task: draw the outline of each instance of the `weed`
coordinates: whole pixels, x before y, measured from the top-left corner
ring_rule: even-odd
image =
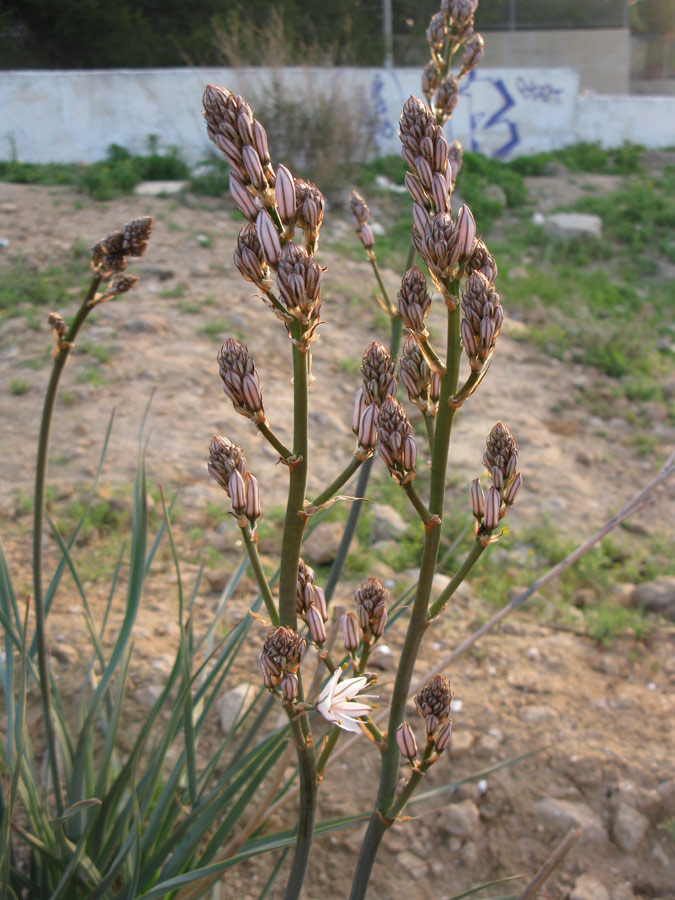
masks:
[[[102,364],[109,362],[112,357],[112,352],[109,347],[98,343],[84,341],[79,343],[78,347],[82,352],[87,354],[94,358],[98,362]]]
[[[159,296],[164,299],[179,298],[184,296],[186,289],[185,284],[180,283],[175,286],[164,290],[159,293]]]
[[[10,381],[9,388],[11,395],[19,396],[27,393],[30,389],[30,382],[21,378],[14,378]]]
[[[220,197],[229,193],[229,166],[220,158],[213,157],[201,162],[190,178],[189,185],[191,192],[198,195]]]
[[[77,381],[80,383],[87,383],[96,388],[105,383],[106,379],[101,372],[100,368],[96,365],[87,365],[80,372],[77,377]]]
[[[223,336],[232,331],[232,325],[226,319],[218,319],[206,323],[200,328],[200,332],[207,337],[212,340],[219,343],[223,341]]]

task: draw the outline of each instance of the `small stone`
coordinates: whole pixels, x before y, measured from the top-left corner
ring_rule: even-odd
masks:
[[[208,569],[205,573],[206,580],[211,590],[217,593],[221,593],[227,583],[230,576],[229,572],[225,570],[208,571]]]
[[[134,697],[140,705],[149,709],[153,707],[160,696],[165,686],[158,684],[149,684],[139,689],[134,693]]]
[[[568,900],[610,900],[610,894],[604,885],[596,878],[589,874],[583,874],[578,877]]]
[[[518,715],[521,720],[529,724],[534,725],[555,721],[558,717],[557,712],[549,706],[543,705],[528,706],[518,712]]]
[[[450,753],[453,758],[461,756],[469,752],[473,746],[476,737],[469,731],[460,729],[456,730],[453,728],[452,740],[451,742]]]
[[[491,735],[487,734],[483,734],[479,739],[475,747],[475,752],[478,757],[492,757],[499,751],[501,742]],[[453,736],[453,744],[454,742],[454,734]]]
[[[657,788],[658,793],[661,799],[662,809],[665,818],[675,817],[675,777],[660,783]]]
[[[223,694],[216,703],[216,708],[220,718],[221,729],[226,734],[231,730],[236,721],[248,708],[256,696],[259,689],[256,685],[244,682]]]
[[[675,622],[675,576],[665,576],[655,580],[638,585],[631,596],[631,602],[633,606],[644,608],[646,611],[658,613]]]
[[[576,591],[573,597],[573,603],[576,608],[583,609],[593,605],[595,601],[595,593],[593,589],[589,588],[583,588]]]
[[[344,530],[344,524],[337,522],[321,522],[314,530],[303,544],[303,558],[311,565],[324,565],[332,563],[335,558],[336,552]]]
[[[49,650],[50,654],[60,662],[68,665],[76,661],[79,655],[76,649],[70,645],[63,643],[55,643],[50,646]]]
[[[582,828],[583,839],[589,841],[603,841],[606,837],[605,829],[600,817],[587,805],[583,803],[548,797],[535,801],[534,807],[543,824],[557,834],[564,835],[571,829],[578,826]]]
[[[122,326],[128,331],[135,333],[154,333],[158,331],[157,325],[145,319],[138,317],[125,319]]]
[[[478,862],[479,855],[477,845],[472,842],[467,842],[460,852],[460,860],[463,866],[467,869],[473,869]]]
[[[369,659],[369,665],[382,671],[393,671],[396,667],[396,662],[393,654],[390,648],[386,645],[377,643],[373,652]]]
[[[408,850],[404,850],[398,853],[396,858],[399,865],[408,870],[417,873],[419,873],[426,868],[426,861]]]
[[[475,835],[478,829],[480,821],[480,817],[478,809],[475,803],[470,798],[453,804],[447,808],[442,818],[441,825],[450,834],[460,838],[469,838]]]
[[[395,509],[388,505],[376,505],[373,512],[372,529],[372,537],[375,542],[399,537],[407,532],[409,527],[408,523],[402,515]]]
[[[611,594],[612,598],[618,600],[622,605],[626,606],[630,605],[631,599],[636,586],[630,583],[616,583],[611,585]]]
[[[649,827],[649,820],[625,801],[620,801],[616,808],[612,825],[612,836],[616,844],[627,853],[633,853],[641,844]]]

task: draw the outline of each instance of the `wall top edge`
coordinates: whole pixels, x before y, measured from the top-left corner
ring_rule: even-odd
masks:
[[[122,75],[135,76],[149,74],[174,75],[235,72],[244,75],[276,72],[280,73],[317,72],[407,73],[414,72],[421,74],[420,66],[398,67],[391,69],[379,67],[332,66],[318,67],[297,67],[272,68],[260,67],[177,67],[153,68],[83,69],[8,69],[0,70],[0,76],[22,76],[39,75],[80,77]],[[577,73],[577,68],[566,66],[481,66],[480,73],[505,72],[516,70],[529,71],[550,71],[570,73]]]

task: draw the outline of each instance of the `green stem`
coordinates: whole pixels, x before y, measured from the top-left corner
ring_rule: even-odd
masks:
[[[437,526],[426,529],[419,581],[393,690],[387,734],[394,735],[403,719],[415,662],[426,627],[427,612],[441,537],[440,521]],[[457,391],[460,357],[459,333],[460,311],[458,306],[448,313],[447,344],[447,371],[441,379],[441,392],[435,430],[431,469],[429,513],[442,519],[445,495],[445,483],[450,436],[455,412],[449,405],[448,400]],[[351,900],[364,900],[376,853],[387,826],[385,818],[394,803],[400,753],[395,740],[390,740],[383,755],[379,790],[375,809],[362,844],[352,886]],[[455,282],[453,291],[458,292],[459,285]]]
[[[51,425],[60,378],[71,351],[71,347],[90,310],[89,304],[95,295],[101,280],[100,276],[94,276],[84,299],[55,357],[45,397],[40,427],[36,467],[33,530],[33,591],[36,621],[36,643],[45,732],[49,762],[51,768],[57,814],[62,815],[64,808],[57,761],[55,734],[52,721],[48,662],[46,644],[42,564],[42,541],[45,507],[46,473]]]
[[[339,726],[335,725],[328,734],[320,752],[317,762],[317,778],[321,779],[323,775],[327,762],[338,741],[341,730]]]
[[[440,613],[459,586],[464,580],[478,559],[486,548],[483,545],[480,540],[476,540],[472,548],[463,563],[450,582],[430,607],[429,607],[427,619],[428,622]]]
[[[276,436],[266,423],[256,423],[258,430],[274,448],[284,459],[288,459],[292,457],[292,451],[287,448]]]
[[[429,762],[435,746],[427,741],[422,759],[419,764],[412,772],[409,781],[398,797],[389,811],[387,818],[393,821],[402,813],[414,791],[426,772],[433,763]]]
[[[317,794],[317,770],[315,754],[311,739],[306,738],[299,720],[289,710],[289,719],[294,739],[296,743],[300,773],[300,793],[298,826],[293,859],[288,881],[282,900],[299,900],[309,860],[313,834]]]
[[[293,454],[296,460],[290,468],[289,488],[282,540],[279,597],[279,622],[296,630],[297,622],[296,601],[297,579],[301,545],[306,521],[304,510],[308,465],[308,352],[301,352],[294,342],[293,347],[294,403]],[[292,325],[292,338],[299,341],[302,336],[302,325],[295,320]]]
[[[342,486],[350,480],[362,464],[362,461],[353,456],[349,463],[336,479],[309,505],[313,508],[318,508],[332,498]]]
[[[257,547],[257,543],[253,535],[252,530],[250,525],[246,525],[241,530],[254,574],[272,624],[274,626],[278,626],[279,619],[273,596],[262,566]]]
[[[411,501],[412,504],[423,522],[427,522],[431,519],[431,515],[412,485],[413,484],[408,483],[401,485]]]
[[[423,414],[429,447],[429,452],[432,453],[433,451],[434,429],[434,417],[424,412]]]
[[[390,314],[393,319],[396,315],[396,311],[391,302],[381,276],[375,255],[372,251],[368,252],[368,257],[372,267],[375,276]]]

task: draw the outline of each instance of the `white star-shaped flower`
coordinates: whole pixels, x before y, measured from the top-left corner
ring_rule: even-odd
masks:
[[[361,729],[357,717],[367,715],[373,709],[370,705],[353,699],[368,685],[368,679],[364,676],[349,678],[339,682],[343,669],[337,667],[321,693],[317,702],[317,709],[325,719],[343,729],[351,732],[360,733]],[[373,695],[363,695],[369,698]]]

